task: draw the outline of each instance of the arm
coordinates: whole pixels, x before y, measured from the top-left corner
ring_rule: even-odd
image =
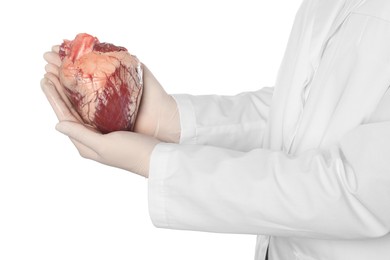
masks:
[[[180,144],[201,144],[222,147],[239,150],[248,150],[261,146],[264,128],[267,122],[269,110],[273,92],[273,88],[269,87],[265,87],[257,91],[251,92],[244,92],[234,96],[203,95],[199,96],[185,95],[173,95],[179,108],[181,131]],[[234,138],[232,138],[232,132],[234,132]]]
[[[143,64],[145,87],[135,127],[135,133],[125,132],[118,132],[105,135],[99,134],[83,124],[81,119],[70,103],[58,78],[58,68],[62,64],[58,54],[59,46],[54,46],[53,50],[44,54],[44,58],[48,63],[45,67],[47,72],[41,82],[41,86],[60,122],[56,129],[69,136],[81,156],[109,165],[131,171],[146,177],[148,176],[148,171],[150,155],[155,145],[160,141],[169,142],[179,142],[180,134],[180,120],[177,105],[172,96],[168,95],[147,67]],[[213,99],[220,104],[233,104],[232,108],[239,108],[246,111],[251,115],[250,119],[256,119],[256,106],[252,104],[245,106],[239,104],[244,100],[251,100],[256,99],[256,95],[242,94],[236,98],[220,97],[214,96]],[[229,127],[224,127],[230,120],[219,121],[218,131],[211,131],[215,134],[224,132],[226,138]],[[229,113],[232,120],[240,119],[239,113]],[[193,98],[187,97],[194,101],[206,101],[207,97]],[[221,111],[210,113],[216,120],[220,115]],[[251,127],[250,131],[253,135],[258,128]],[[213,105],[212,110],[216,110],[217,106]],[[205,105],[204,108],[210,108],[210,105]],[[261,119],[255,122],[262,122]]]
[[[159,144],[154,148],[149,176],[149,209],[153,223],[158,227],[216,232],[262,234],[285,236],[289,235],[319,238],[357,239],[371,237],[380,237],[390,232],[390,121],[360,126],[346,135],[338,144],[325,151],[314,149],[293,157],[288,156],[281,152],[259,149],[243,152],[209,146],[191,145]]]
[[[353,130],[341,137],[326,149],[310,149],[292,157],[280,151],[257,148],[247,151],[200,145],[158,144],[152,152],[149,176],[149,209],[153,224],[159,227],[217,232],[263,234],[282,236],[297,236],[324,239],[362,239],[370,237],[379,237],[390,233],[390,103],[384,101],[372,118],[382,120],[358,126]],[[356,95],[371,95],[375,90],[388,88],[390,71],[389,63],[390,23],[370,16],[355,15],[348,22],[348,31],[344,33],[346,46],[355,46],[349,53],[348,62],[356,62],[356,66],[347,67],[344,62],[330,63],[333,68],[323,75],[325,81],[331,78],[337,84],[349,84],[348,91]],[[349,103],[354,105],[353,95],[349,95]],[[368,109],[360,112],[368,113]],[[358,26],[365,24],[363,28]]]

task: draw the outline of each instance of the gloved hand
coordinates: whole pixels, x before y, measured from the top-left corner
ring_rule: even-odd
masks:
[[[55,46],[51,52],[45,54],[45,58],[48,62],[45,68],[47,72],[41,82],[42,89],[56,114],[60,122],[56,127],[58,131],[68,135],[78,150],[82,157],[94,160],[101,163],[130,171],[148,178],[150,156],[156,144],[160,142],[158,139],[141,133],[141,130],[137,133],[121,131],[111,133],[103,135],[83,124],[81,119],[71,105],[63,91],[63,88],[58,79],[58,69],[61,63],[58,54],[58,46]],[[153,114],[154,109],[149,109],[144,105],[144,118],[149,114],[156,115],[154,124],[146,119],[137,127],[154,133],[158,136],[164,132],[159,131],[159,115],[165,114],[163,112],[159,113]],[[150,90],[149,95],[151,100],[159,94],[161,98],[165,92],[160,90],[159,92]],[[178,112],[176,107],[173,111],[172,115]],[[155,127],[152,132],[147,126]]]
[[[85,158],[94,160],[101,163],[126,170],[140,175],[148,178],[150,157],[155,145],[160,142],[156,139],[149,136],[137,133],[122,131],[113,132],[105,135],[98,133],[79,123],[68,121],[62,121],[56,125],[56,129],[77,142],[75,144],[81,156]]]
[[[104,135],[85,125],[76,117],[63,99],[57,89],[61,87],[58,83],[54,85],[49,79],[51,77],[46,74],[45,78],[41,80],[41,85],[44,92],[57,116],[60,121],[55,128],[69,137],[77,148],[81,156],[85,158],[94,160],[101,163],[130,171],[148,178],[150,156],[156,144],[160,142],[158,139],[143,134],[124,131],[113,132]]]
[[[178,143],[180,139],[180,119],[176,103],[172,96],[167,94],[161,85],[146,66],[142,63],[143,73],[143,81],[144,85],[143,94],[134,129],[134,132],[141,133],[147,135],[153,136],[164,142],[173,142]],[[44,58],[48,63],[45,68],[47,72],[46,77],[55,84],[59,84],[58,76],[59,66],[62,64],[58,54],[59,50],[59,46],[54,46],[51,52],[44,53]],[[69,108],[72,108],[64,93],[58,87],[57,90]],[[77,113],[72,109],[71,111],[74,116],[78,117]]]

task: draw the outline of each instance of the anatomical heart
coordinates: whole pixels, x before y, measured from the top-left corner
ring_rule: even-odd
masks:
[[[115,131],[132,131],[134,126],[143,91],[142,67],[140,62],[135,56],[130,54],[126,48],[113,45],[109,43],[100,43],[97,38],[87,34],[83,33],[77,35],[73,41],[66,40],[61,44],[59,54],[62,61],[59,72],[60,81],[64,88],[67,96],[78,113],[85,123],[95,128],[102,133],[107,133]]]

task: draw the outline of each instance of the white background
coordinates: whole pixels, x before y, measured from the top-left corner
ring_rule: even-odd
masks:
[[[165,259],[173,260],[212,259],[254,259],[255,235],[219,234],[159,229],[154,227],[149,219],[147,197],[147,180],[137,175],[82,159],[66,137],[55,131],[56,118],[40,88],[39,82],[44,73],[43,53],[64,39],[73,39],[78,32],[86,32],[96,36],[102,41],[124,46],[148,66],[169,93],[212,94],[236,94],[243,91],[250,91],[274,84],[294,18],[301,0],[256,0],[218,1],[208,0],[186,1],[173,0],[87,1],[64,0],[44,1],[13,0],[0,2],[0,143],[0,259],[80,260]]]

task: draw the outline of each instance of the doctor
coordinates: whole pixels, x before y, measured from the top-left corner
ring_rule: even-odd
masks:
[[[68,104],[58,80],[58,47],[45,54],[47,74],[40,84],[60,121],[56,129],[69,136],[83,157],[134,172],[148,178],[150,216],[155,226],[163,228],[249,234],[257,234],[256,260],[265,259],[267,250],[270,260],[390,260],[390,89],[390,0],[305,0],[299,9],[274,88],[263,88],[255,92],[247,92],[234,96],[210,96],[168,95],[145,65],[145,90],[135,132],[118,132],[102,135],[91,130],[78,121],[75,113]]]

